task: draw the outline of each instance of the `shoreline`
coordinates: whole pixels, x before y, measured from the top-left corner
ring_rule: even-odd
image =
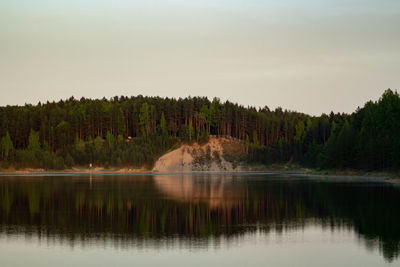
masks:
[[[240,168],[232,171],[226,171],[222,170],[218,171],[192,171],[184,172],[180,171],[160,172],[143,168],[112,168],[96,167],[92,168],[74,167],[69,169],[57,170],[51,170],[28,168],[16,170],[17,169],[0,169],[0,175],[4,176],[11,175],[25,175],[34,174],[38,175],[43,174],[43,175],[54,174],[94,174],[98,175],[105,174],[152,174],[156,175],[169,174],[208,174],[206,173],[215,174],[220,174],[260,173],[304,175],[316,177],[338,177],[342,178],[346,177],[353,178],[359,177],[372,178],[377,178],[400,184],[400,177],[398,173],[382,172],[374,172],[350,171],[336,170],[321,172],[312,169],[300,168],[254,168],[244,169]]]

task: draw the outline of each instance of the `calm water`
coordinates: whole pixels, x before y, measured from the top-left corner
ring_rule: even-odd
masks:
[[[204,175],[94,175],[0,176],[0,266],[212,266],[400,266],[400,187],[378,181],[359,179],[258,174]]]

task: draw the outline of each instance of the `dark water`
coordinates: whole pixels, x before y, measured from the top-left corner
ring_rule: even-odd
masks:
[[[204,175],[96,175],[0,176],[0,266],[165,266],[386,266],[400,266],[400,188],[382,181],[348,178],[317,178],[302,176],[262,174]]]

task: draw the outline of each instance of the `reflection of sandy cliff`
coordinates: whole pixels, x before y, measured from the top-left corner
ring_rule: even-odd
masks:
[[[168,197],[177,201],[196,203],[201,202],[209,204],[209,206],[214,208],[231,207],[242,202],[246,192],[243,184],[240,186],[236,186],[232,181],[232,176],[223,175],[223,176],[214,175],[194,177],[191,175],[167,175],[157,176],[158,175],[152,177],[157,188]]]

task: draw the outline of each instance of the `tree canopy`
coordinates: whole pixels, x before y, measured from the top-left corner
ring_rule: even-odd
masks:
[[[182,99],[137,96],[133,97],[117,97],[92,100],[85,98],[78,100],[71,98],[57,102],[50,102],[33,105],[0,107],[0,161],[3,167],[11,165],[18,167],[30,166],[48,168],[63,168],[70,164],[82,165],[90,163],[108,166],[151,166],[155,159],[179,142],[205,142],[210,135],[228,136],[241,140],[248,153],[248,161],[266,164],[293,161],[315,168],[349,168],[369,170],[400,169],[400,99],[397,92],[387,89],[378,101],[370,101],[351,114],[325,114],[314,116],[278,108],[271,110],[267,107],[262,108],[246,107],[227,101],[223,104],[217,97],[211,101],[204,97],[190,97]]]

